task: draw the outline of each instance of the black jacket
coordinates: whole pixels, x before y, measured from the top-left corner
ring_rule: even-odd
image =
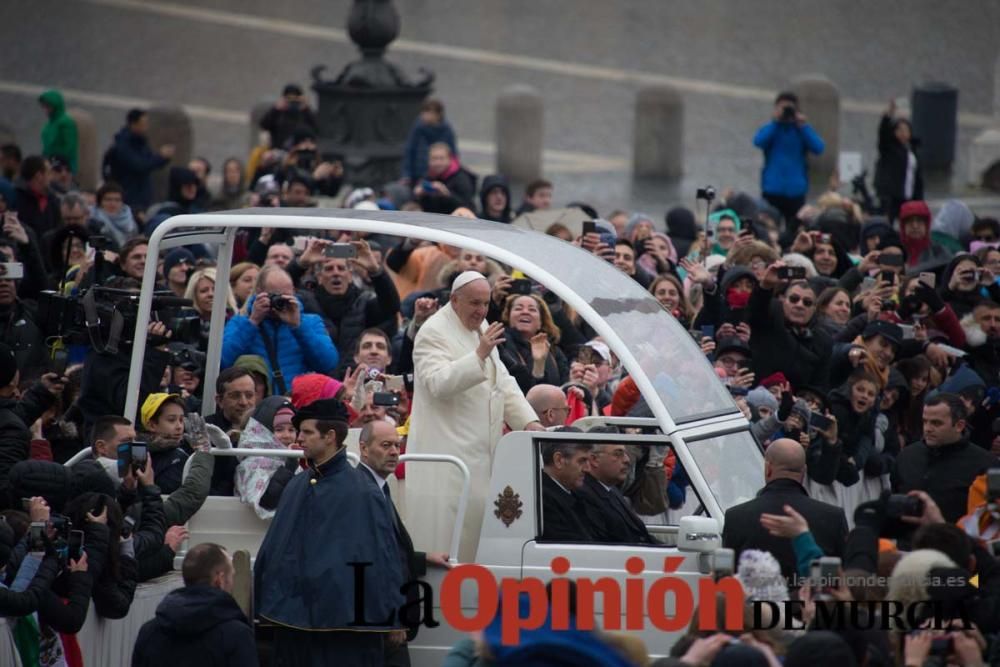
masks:
[[[922,490],[928,493],[939,507],[946,522],[953,523],[966,514],[969,487],[978,475],[983,474],[988,468],[1000,465],[996,456],[963,438],[955,443],[943,446],[931,447],[922,441],[908,445],[898,455],[893,476],[893,488],[902,494],[914,490]]]
[[[394,504],[387,497],[386,501],[392,505],[395,527],[395,533],[401,559],[404,582],[412,581],[423,577],[426,573],[426,567],[427,561],[425,552],[415,551],[412,540]],[[400,620],[415,629],[420,624],[419,601],[419,594],[416,588],[412,587],[407,590],[407,600],[409,604],[406,609],[405,616]],[[372,485],[378,487],[378,482],[375,478],[375,472],[363,465],[359,465],[357,469]],[[410,639],[415,638],[415,631],[411,632]]]
[[[161,168],[168,164],[170,160],[151,150],[146,136],[133,133],[128,127],[124,127],[115,135],[113,145],[105,154],[103,168],[106,173],[106,179],[116,181],[124,189],[124,203],[130,206],[133,211],[142,213],[152,204],[153,192],[151,177],[152,172]]]
[[[15,508],[20,509],[19,503],[15,504],[16,499],[10,497],[10,487],[9,474],[14,465],[29,458],[31,437],[30,426],[51,406],[55,399],[41,384],[36,384],[23,395],[20,401],[7,398],[0,398],[0,508],[6,509]]]
[[[116,355],[91,350],[85,360],[80,392],[77,404],[84,417],[84,432],[88,433],[97,419],[106,415],[123,415],[125,409],[127,387],[131,364],[131,349],[125,348]],[[171,357],[169,352],[153,348],[147,348],[144,359],[140,384],[140,393],[137,405],[141,406],[149,394],[160,391],[160,384],[166,367]],[[135,423],[139,423],[135,415],[124,415]]]
[[[842,557],[848,532],[846,518],[842,508],[810,498],[801,484],[794,480],[782,478],[769,481],[755,499],[730,508],[726,513],[723,534],[723,547],[734,549],[737,562],[743,550],[756,549],[771,552],[780,563],[783,575],[789,580],[796,572],[796,560],[791,541],[786,538],[772,536],[760,524],[760,516],[765,513],[782,515],[784,505],[789,505],[804,516],[818,545],[825,555]]]
[[[354,346],[366,328],[379,327],[385,329],[390,338],[395,333],[396,325],[395,319],[400,309],[399,294],[388,272],[384,270],[371,278],[374,293],[361,291],[357,286],[351,284],[343,296],[332,295],[318,285],[313,292],[302,294],[304,312],[319,314],[324,318],[330,337],[339,353],[341,369],[353,363]]]
[[[620,491],[616,488],[607,491],[597,479],[586,473],[583,486],[577,492],[582,502],[587,522],[587,527],[596,541],[608,543],[641,544],[651,544],[655,542],[649,533],[644,523],[628,504]]]
[[[544,375],[540,377],[533,376],[533,360],[530,341],[514,329],[507,327],[504,334],[505,342],[499,347],[499,353],[501,360],[509,372],[515,379],[522,392],[526,393],[537,384],[546,384],[561,386],[569,379],[569,365],[561,349],[555,345],[550,345],[549,355],[546,359]]]
[[[475,197],[477,178],[475,174],[461,166],[459,170],[441,182],[449,189],[449,195],[445,196],[438,193],[432,194],[420,193],[418,201],[425,212],[448,214],[460,207],[465,207],[475,211]]]
[[[251,667],[259,665],[253,628],[231,595],[219,589],[203,585],[194,585],[180,588],[168,594],[158,606],[154,618],[143,625],[136,640],[132,657],[132,667],[173,667],[177,665],[196,665],[208,667]]]
[[[10,309],[0,312],[0,339],[13,349],[18,367],[23,374],[30,370],[47,368],[48,357],[42,333],[36,323],[36,311],[32,304],[17,300]]]
[[[259,127],[271,134],[271,146],[278,149],[286,149],[285,144],[297,130],[309,130],[314,133],[318,132],[317,120],[312,110],[307,107],[303,107],[280,109],[272,106],[259,121]]]
[[[584,506],[578,494],[572,492],[568,493],[559,486],[547,473],[542,471],[542,510],[543,530],[539,537],[539,541],[558,542],[592,542],[594,537],[587,528]]]
[[[50,188],[46,195],[46,205],[43,211],[38,199],[30,188],[22,184],[17,186],[17,212],[20,222],[24,225],[31,228],[39,237],[43,237],[45,233],[57,228],[62,223],[59,198]]]
[[[909,149],[898,141],[894,133],[893,120],[884,114],[879,124],[878,145],[879,156],[876,164],[874,182],[876,193],[883,198],[889,197],[900,200],[904,198],[904,192]],[[912,195],[912,200],[923,200],[923,178],[918,157]]]
[[[510,190],[506,177],[496,174],[484,176],[479,193],[480,207],[480,217],[481,219],[504,223],[508,223],[512,222]],[[495,188],[500,188],[506,196],[507,202],[505,207],[499,216],[491,216],[487,214],[487,197],[490,191]]]
[[[810,328],[800,331],[793,331],[785,323],[781,301],[772,298],[772,291],[757,287],[751,295],[748,311],[752,332],[750,342],[752,354],[752,368],[757,378],[764,378],[781,371],[794,388],[805,385],[823,388],[828,387],[832,340],[819,328]]]

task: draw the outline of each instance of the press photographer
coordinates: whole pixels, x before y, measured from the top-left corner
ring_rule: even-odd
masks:
[[[51,292],[42,293],[39,306],[39,322],[45,338],[58,346],[89,345],[84,365],[80,397],[76,403],[83,416],[84,428],[87,432],[101,415],[123,414],[131,362],[131,350],[136,328],[140,284],[131,278],[112,279],[108,286],[95,286],[74,297],[67,297]],[[153,298],[151,321],[148,327],[147,347],[140,384],[140,404],[149,393],[158,391],[171,355],[164,347],[169,341],[196,342],[201,335],[198,319],[175,315],[177,307],[191,304],[186,300],[164,295],[158,295]]]

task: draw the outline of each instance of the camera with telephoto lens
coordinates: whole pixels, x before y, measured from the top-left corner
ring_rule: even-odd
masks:
[[[37,298],[37,324],[45,339],[60,339],[67,345],[90,345],[100,351],[117,352],[119,346],[129,346],[134,341],[140,296],[139,290],[111,288],[97,285],[73,296],[67,296],[51,290],[42,291]],[[170,333],[169,341],[197,344],[201,337],[200,317],[184,309],[194,306],[191,300],[177,297],[168,291],[155,291],[152,298],[150,322],[161,321]],[[151,338],[148,343],[158,345],[166,341],[157,341]]]
[[[894,519],[898,519],[905,516],[910,517],[921,517],[924,511],[924,503],[920,498],[903,494],[890,494],[886,501],[885,510],[885,518]]]
[[[782,122],[788,123],[796,121],[797,112],[796,108],[792,104],[787,104],[783,107],[782,112],[780,117]]]
[[[282,312],[289,309],[290,307],[289,297],[278,293],[269,293],[268,296],[270,303],[271,310],[277,312]]]
[[[190,372],[198,374],[204,369],[206,361],[206,354],[199,351],[192,345],[184,344],[171,344],[168,348],[171,354],[169,365],[176,368],[181,368]]]

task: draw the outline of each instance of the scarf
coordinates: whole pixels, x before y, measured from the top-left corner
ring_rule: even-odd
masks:
[[[927,232],[923,238],[919,239],[914,239],[907,236],[905,232],[905,228],[901,229],[901,241],[906,250],[908,259],[908,266],[915,266],[919,264],[921,256],[931,245],[930,232],[929,225],[926,224]]]
[[[439,174],[435,175],[428,172],[428,176],[429,180],[437,180],[443,182],[458,172],[461,168],[461,164],[456,157],[452,156],[449,166]]]
[[[734,310],[743,309],[747,307],[751,296],[750,292],[737,291],[736,289],[731,287],[727,290],[726,299],[729,308]]]

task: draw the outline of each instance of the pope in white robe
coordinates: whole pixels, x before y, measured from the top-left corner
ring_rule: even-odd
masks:
[[[457,277],[452,286],[449,303],[428,319],[417,333],[414,343],[414,390],[407,453],[452,454],[463,460],[471,472],[471,484],[459,551],[459,561],[474,562],[489,491],[494,450],[503,433],[504,423],[514,430],[544,430],[514,379],[503,364],[496,349],[503,341],[503,324],[498,322],[488,326],[485,320],[490,301],[490,286],[484,275],[469,270]],[[420,463],[411,461],[406,464],[406,523],[417,549],[427,551],[449,551],[456,519],[463,476],[455,466],[445,463]]]

